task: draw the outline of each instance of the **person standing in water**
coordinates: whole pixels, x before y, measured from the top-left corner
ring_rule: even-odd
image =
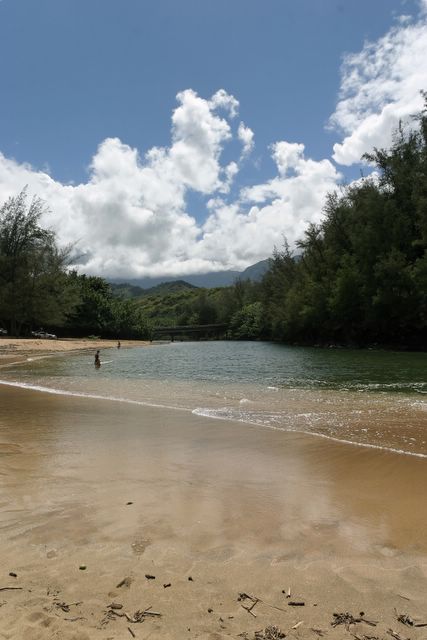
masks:
[[[100,357],[100,352],[101,351],[97,350],[95,355],[95,359],[94,362],[95,368],[100,368],[101,364]]]
[[[120,349],[121,347],[120,339],[117,344],[117,348]]]

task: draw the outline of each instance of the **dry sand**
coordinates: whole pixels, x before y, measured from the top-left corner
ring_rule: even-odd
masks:
[[[1,543],[0,588],[15,587],[0,592],[0,638],[32,640],[57,639],[71,640],[104,639],[165,639],[200,638],[215,640],[226,638],[254,638],[255,631],[277,624],[290,638],[365,638],[388,638],[390,628],[401,638],[427,640],[427,627],[406,626],[396,619],[396,612],[409,615],[417,623],[427,622],[427,463],[422,459],[344,445],[309,436],[250,428],[246,425],[202,418],[189,413],[82,398],[60,397],[0,385],[0,527]],[[375,627],[362,622],[332,627],[333,613],[350,612],[357,618],[362,610],[366,619],[379,622]],[[144,622],[132,622],[135,612],[150,607],[162,617],[146,617]],[[242,605],[249,608],[253,601],[238,599],[241,592],[261,599],[249,613]],[[113,601],[124,606],[115,613],[127,613],[132,620],[108,612]],[[290,601],[304,602],[304,606],[289,606]]]

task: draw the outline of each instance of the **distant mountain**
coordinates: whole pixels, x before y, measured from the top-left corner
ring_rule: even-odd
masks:
[[[110,282],[110,285],[114,294],[123,298],[130,298],[157,295],[162,296],[171,293],[175,293],[187,290],[192,290],[198,288],[193,285],[182,280],[175,280],[177,281],[163,282],[152,287],[147,288],[143,288],[137,285],[126,283],[118,283]]]
[[[197,288],[196,286],[187,282],[183,280],[178,280],[170,282],[162,282],[162,283],[150,288],[141,290],[143,296],[154,295],[163,295],[171,293],[175,293],[190,289],[192,290]]]
[[[240,275],[240,279],[244,280],[247,279],[254,281],[260,281],[268,269],[269,265],[270,259],[265,259],[254,264],[246,268]]]
[[[130,279],[126,280],[122,279],[110,279],[110,283],[116,286],[112,287],[117,291],[120,286],[122,295],[131,294],[127,297],[132,297],[136,295],[147,295],[147,289],[152,289],[163,284],[180,282],[189,286],[209,288],[230,286],[238,279],[249,279],[255,281],[259,281],[267,270],[269,263],[269,258],[248,267],[243,271],[236,271],[232,270],[215,272],[200,274],[185,275],[173,277],[142,278]],[[139,293],[132,293],[136,289],[142,289]]]

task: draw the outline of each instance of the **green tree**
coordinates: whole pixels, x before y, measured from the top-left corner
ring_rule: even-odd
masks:
[[[29,331],[32,326],[40,325],[59,326],[64,322],[67,314],[76,303],[75,291],[69,285],[66,272],[68,256],[68,251],[58,249],[53,232],[42,228],[39,223],[41,216],[46,210],[46,204],[40,198],[34,197],[28,206],[26,188],[19,195],[8,199],[0,209],[0,318],[12,335],[19,335],[23,330]]]

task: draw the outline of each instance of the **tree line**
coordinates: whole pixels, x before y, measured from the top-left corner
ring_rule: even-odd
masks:
[[[114,338],[149,338],[155,326],[224,323],[229,325],[228,337],[236,339],[264,339],[295,343],[365,345],[374,343],[424,348],[427,325],[427,98],[426,107],[416,116],[417,126],[408,130],[399,126],[390,149],[375,149],[364,157],[376,170],[375,174],[327,196],[320,225],[311,224],[297,244],[296,253],[291,252],[286,243],[272,255],[269,268],[261,282],[237,281],[232,287],[182,290],[139,298],[117,296],[108,282],[100,277],[82,275],[69,268],[70,249],[58,249],[53,232],[41,228],[40,219],[47,205],[37,197],[28,203],[26,190],[8,200],[0,209],[0,325],[14,335],[27,334],[41,327],[52,330],[59,335],[80,336],[97,335]]]
[[[266,335],[275,340],[308,343],[379,344],[402,345],[425,348],[427,332],[427,99],[426,106],[417,117],[418,127],[406,131],[401,125],[395,133],[391,149],[375,149],[363,158],[376,167],[378,173],[344,189],[341,194],[333,193],[327,197],[322,224],[309,226],[304,237],[297,243],[300,254],[297,260],[287,246],[275,252],[262,285],[262,297]]]

